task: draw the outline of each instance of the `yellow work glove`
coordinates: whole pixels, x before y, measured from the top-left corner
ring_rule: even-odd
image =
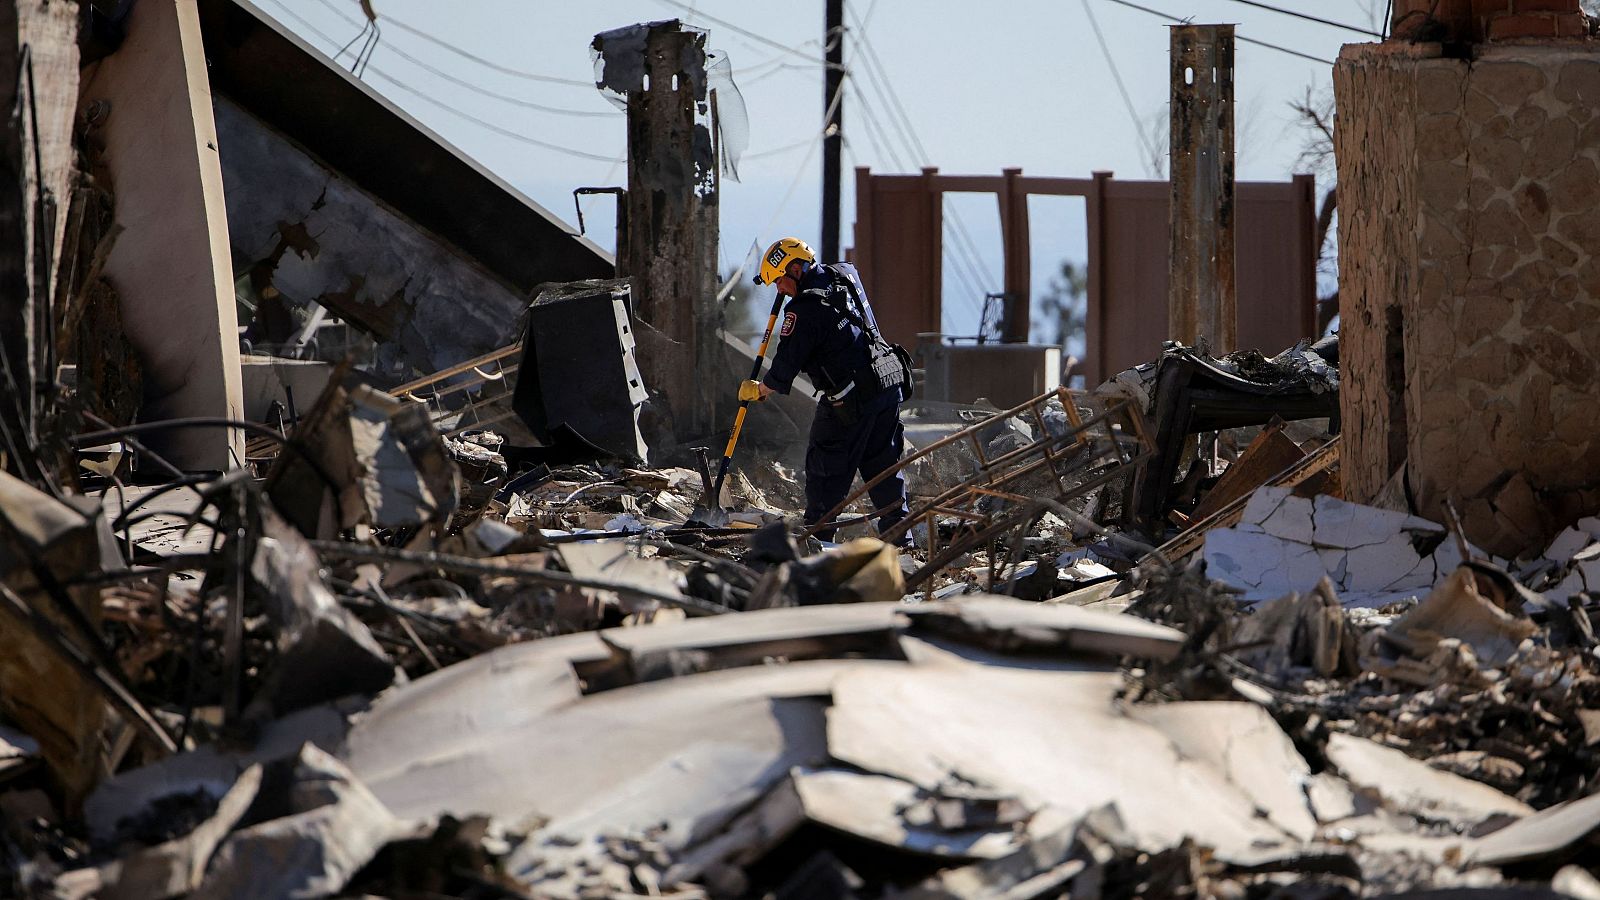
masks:
[[[761,390],[760,382],[756,380],[745,380],[740,384],[738,395],[738,399],[742,402],[759,402],[764,400]]]

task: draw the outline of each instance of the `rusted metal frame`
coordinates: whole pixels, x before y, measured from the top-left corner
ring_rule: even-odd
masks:
[[[981,467],[987,466],[987,460],[983,443],[980,437],[976,432],[968,436],[973,446],[973,450],[977,457]]]
[[[1081,439],[1095,426],[1109,418],[1110,412],[1103,412],[1095,415],[1081,425],[1060,436],[1049,435],[1048,429],[1044,429],[1046,436],[1033,443],[1009,452],[988,462],[980,471],[989,471],[1008,465],[1014,458],[1037,451],[1044,444],[1059,444],[1064,448],[1067,443],[1076,443],[1081,445],[1087,442]]]
[[[520,352],[521,341],[515,343],[399,386],[389,392],[396,396],[414,392],[420,388]]]
[[[864,484],[861,488],[849,495],[819,520],[822,524],[836,519],[841,512],[880,483],[903,469],[908,465],[937,451],[967,438],[1001,419],[1017,415],[1035,402],[1047,401],[1050,396],[1061,394],[1071,395],[1066,388],[1057,388],[1052,391],[1007,410],[999,412],[930,444],[916,453],[901,459],[896,465],[889,468]],[[804,534],[808,537],[817,526],[813,526]]]
[[[906,519],[883,532],[882,536],[887,540],[893,540],[904,534],[919,520],[927,518],[928,511],[942,507],[951,507],[970,497],[978,486],[997,487],[1034,473],[1049,465],[1057,481],[1058,490],[1067,491],[1060,482],[1068,475],[1041,457],[1026,465],[996,474],[992,466],[977,473],[959,485],[953,487],[917,508]],[[1099,438],[1093,444],[1084,444],[1086,432],[1104,420],[1107,424],[1101,453],[1113,453],[1121,465],[1126,457],[1109,422],[1111,411],[1129,408],[1125,400],[1084,422],[1083,428],[1058,437],[1049,435],[1035,443],[1008,454],[1003,459],[1019,458],[1025,454],[1035,454],[1046,446],[1071,441],[1088,447],[1099,446]],[[930,530],[936,532],[937,520],[930,520]],[[1147,454],[1149,444],[1141,444]]]
[[[1104,461],[1105,470],[1100,474],[1074,487],[1063,489],[1056,502],[1063,502],[1081,495],[1118,477],[1130,467],[1143,464],[1152,454],[1148,444],[1142,444],[1143,451],[1130,457],[1122,453],[1120,443],[1113,439],[1107,449],[1115,455],[1115,461]],[[930,561],[939,563],[939,568],[943,568],[948,562],[982,541],[1000,532],[988,528],[973,532],[966,540],[958,538],[951,542],[950,548],[941,553],[930,538]],[[1015,521],[1015,512],[995,521],[1006,522]],[[937,535],[937,521],[930,524],[930,534]]]
[[[497,383],[504,383],[506,376],[513,374],[519,369],[516,364],[490,374],[475,366],[468,370],[474,372],[476,377],[462,382],[450,385],[440,390],[424,395],[418,394],[415,390],[398,393],[395,396],[409,396],[415,399],[433,402],[450,395],[467,391],[484,384]]]
[[[991,496],[1016,502],[1026,502],[1032,499],[1026,496],[1017,494],[979,486],[975,486],[971,489],[973,493],[987,496]]]
[[[1042,451],[1054,474],[1059,488],[1061,480],[1066,476],[1061,470],[1055,451],[1051,446],[1045,446]],[[1077,413],[1075,404],[1067,402],[1068,398],[1063,398],[1063,408],[1074,431],[1080,431],[1082,424],[1080,418]],[[1049,430],[1042,417],[1041,404],[1035,404],[1031,409],[1035,422],[1038,426],[1041,434],[1049,434]]]
[[[978,481],[982,473],[940,495],[930,502],[917,509],[916,513],[920,515],[925,511],[941,506],[948,506],[971,494],[979,484],[1004,484],[1034,473],[1047,465],[1045,460],[1039,459],[1022,467],[1008,471],[998,480]],[[1112,453],[1117,456],[1117,468],[1130,464],[1123,461],[1120,444],[1115,438],[1115,434],[1108,427],[1106,438],[1106,446],[1102,447],[1102,453]],[[895,540],[908,529],[904,521],[884,531],[883,536],[886,540]],[[1137,458],[1140,462],[1152,453],[1146,443],[1144,451]],[[1016,453],[1023,452],[1031,448],[1023,448]],[[1030,447],[1039,449],[1036,443]],[[1066,477],[1058,473],[1057,478]],[[1092,468],[1092,464],[1083,468]]]
[[[919,511],[953,504],[970,495],[977,484],[997,485],[1004,484],[1035,472],[1046,466],[1046,460],[1038,459],[1022,467],[1010,470],[997,477],[989,470],[981,471],[960,484],[951,488],[918,508]],[[885,538],[892,540],[905,532],[904,521],[888,529],[883,533]],[[1007,455],[1008,457],[1039,450],[1041,441]]]
[[[913,591],[928,578],[947,567],[951,562],[972,547],[1005,531],[1033,513],[1030,508],[1023,508],[1001,518],[992,520],[989,526],[973,534],[972,538],[966,541],[953,541],[942,551],[934,549],[930,539],[930,557],[928,562],[906,579],[907,592]],[[1072,500],[1108,483],[1134,467],[1143,463],[1148,456],[1148,451],[1134,457],[1130,463],[1111,465],[1102,473],[1055,498],[1056,502],[1063,503]],[[937,530],[930,526],[930,536]]]
[[[924,513],[924,518],[932,518],[938,515],[944,515],[976,521],[984,521],[990,517],[984,514],[947,506],[936,506],[927,508]]]

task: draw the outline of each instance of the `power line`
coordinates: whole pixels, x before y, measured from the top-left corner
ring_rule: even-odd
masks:
[[[479,94],[517,106],[549,113],[577,117],[613,117],[623,115],[617,110],[596,111],[554,107],[495,92],[480,85],[445,72],[393,45],[384,45],[393,54],[442,79]],[[348,24],[356,25],[361,23],[348,17],[328,0],[319,0]]]
[[[465,112],[454,105],[439,100],[423,91],[401,81],[375,67],[368,67],[371,72],[404,91],[459,118],[463,119],[502,136],[517,142],[550,150],[574,157],[604,162],[619,162],[618,158],[554,144],[507,128]],[[331,45],[338,45],[337,40],[326,34],[296,13],[281,0],[271,0],[310,31]]]
[[[1159,154],[1152,139],[1148,135],[1136,110],[1130,94],[1125,85],[1114,57],[1110,50],[1088,0],[1082,0],[1083,7],[1110,70],[1116,86],[1134,126],[1138,138],[1144,145],[1152,160],[1159,159]]]
[[[1334,65],[1333,61],[1279,45],[1253,39],[1236,34],[1237,41],[1263,47],[1312,61],[1329,65]],[[1166,13],[1125,0],[1108,0],[1114,3],[1150,14],[1177,24],[1189,24],[1188,20],[1173,16]]]
[[[783,44],[759,34],[740,27],[726,20],[720,19],[704,12],[696,11],[694,7],[679,0],[658,0],[660,2],[684,11],[691,17],[703,19],[728,29],[749,39],[803,59],[809,62],[814,62],[813,58],[795,47]],[[806,44],[813,44],[817,41],[810,41]]]
[[[923,166],[931,158],[917,134],[909,116],[899,98],[874,48],[857,18],[857,28],[860,33],[859,43],[865,51],[866,73],[874,79],[875,87],[887,95],[887,104],[891,109],[890,122],[916,158],[923,160]],[[977,249],[958,210],[952,210],[947,222],[955,239],[952,245],[955,252],[952,258],[967,265],[975,273],[988,268]],[[990,284],[998,281],[991,271],[985,271],[975,279],[981,284],[987,279]]]
[[[1254,0],[1232,0],[1234,2],[1325,25],[1380,39],[1384,37],[1381,33],[1365,28],[1346,24],[1293,10],[1281,8]]]
[[[984,292],[979,287],[984,280],[977,267],[965,253],[965,247],[952,235],[952,250],[950,271],[965,292],[958,296],[975,311],[981,311],[981,303],[975,298]],[[862,121],[865,125],[869,140],[878,146],[880,137],[883,146],[887,147],[887,156],[890,163],[900,170],[908,170],[915,167],[906,164],[884,130],[875,107],[867,101],[866,95],[857,88],[855,94],[863,109]],[[910,140],[903,131],[898,131],[902,143],[914,159],[915,151],[910,149]],[[874,89],[883,97],[882,85],[874,78]],[[943,230],[952,231],[955,226],[946,219]],[[871,72],[869,67],[863,67],[863,71]]]
[[[815,137],[809,137],[802,140],[770,149],[752,153],[745,153],[740,156],[741,162],[746,160],[757,159],[780,155],[809,145],[814,142]]]
[[[548,142],[505,128],[494,123],[465,112],[450,104],[436,99],[422,91],[396,79],[375,67],[369,67],[370,71],[399,88],[449,113],[493,132],[522,143],[547,149],[575,157],[603,162],[618,162],[626,159],[593,153]]]
[[[897,169],[903,171],[913,167],[906,165],[895,146],[884,131],[876,110],[859,87],[852,85],[851,89],[862,110],[861,122],[865,125],[864,130],[877,153],[880,161],[886,160]],[[954,252],[951,256],[952,264],[949,269],[950,274],[957,280],[962,291],[957,297],[975,314],[981,316],[981,302],[976,298],[983,292],[978,286],[983,280],[971,263],[961,252],[961,247],[953,242]],[[954,227],[946,220],[944,229],[949,230]],[[881,93],[881,88],[875,81],[874,86]]]
[[[594,88],[592,80],[569,79],[537,73],[505,66],[454,45],[385,13],[381,18],[385,22],[399,29],[436,45],[454,54],[494,70],[510,76],[539,82],[589,88]]]
[[[984,278],[954,233],[955,225],[950,219],[940,216],[943,222],[942,233],[950,234],[951,264],[947,271],[958,283],[960,291],[956,296],[973,314],[981,316],[981,301],[977,298],[985,292],[981,288]],[[863,110],[862,120],[869,140],[878,149],[879,159],[886,159],[899,171],[914,169],[903,161],[894,143],[884,131],[876,110],[860,90],[856,88],[855,95]]]

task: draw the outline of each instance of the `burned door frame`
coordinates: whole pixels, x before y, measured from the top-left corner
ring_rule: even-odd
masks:
[[[914,175],[873,174],[868,167],[856,168],[856,217],[853,248],[846,255],[860,268],[882,328],[890,339],[914,347],[919,333],[941,332],[944,193],[992,193],[998,200],[1005,261],[1003,341],[1024,342],[1028,337],[1031,260],[1027,198],[1032,195],[1084,197],[1088,233],[1086,357],[1077,370],[1093,385],[1126,368],[1157,358],[1167,337],[1170,184],[1166,181],[1118,181],[1111,172],[1094,172],[1091,178],[1023,176],[1020,169],[1004,169],[1000,175],[943,175],[931,166]],[[1239,345],[1273,352],[1316,334],[1316,213],[1313,175],[1297,175],[1287,182],[1240,182],[1237,187]]]

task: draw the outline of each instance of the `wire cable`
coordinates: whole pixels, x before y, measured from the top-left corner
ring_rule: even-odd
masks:
[[[827,123],[831,121],[835,112],[842,101],[846,79],[841,80],[823,116],[824,126],[809,140],[810,148],[799,165],[784,195],[763,231],[770,233],[796,190],[804,173],[827,134]]]
[[[888,95],[891,111],[897,113],[899,118],[895,125],[904,135],[909,137],[908,146],[914,148],[916,156],[926,165],[931,156],[916,133],[915,129],[873,45],[868,38],[858,19],[859,43],[865,52],[869,73],[876,71],[876,78],[881,81]],[[1001,279],[996,278],[981,254],[977,250],[963,219],[958,210],[951,210],[951,217],[958,253],[968,254],[967,262],[975,269],[982,271],[990,283],[998,283]]]
[[[1354,26],[1289,9],[1282,8],[1254,0],[1231,0],[1234,2],[1317,23],[1372,37],[1383,38],[1381,33],[1362,27]]]
[[[967,307],[969,312],[981,317],[982,303],[978,298],[985,292],[979,287],[983,279],[952,234],[949,274],[957,280],[960,290],[956,298]],[[916,167],[906,165],[894,143],[884,131],[877,112],[860,88],[852,85],[852,91],[861,107],[863,114],[858,120],[864,124],[863,130],[877,152],[880,161],[887,160],[897,171],[907,171]],[[954,227],[949,221],[945,221],[942,232],[950,232]]]
[[[859,43],[863,49],[867,74],[872,77],[881,95],[886,96],[886,104],[891,112],[890,123],[899,135],[913,158],[921,161],[920,165],[927,165],[931,157],[917,134],[910,117],[888,77],[887,72],[873,45],[858,22]],[[957,237],[957,251],[970,254],[969,264],[979,257],[959,212],[952,211]],[[993,279],[993,272],[988,272],[989,277]]]
[[[588,88],[594,88],[592,80],[570,79],[526,71],[505,66],[466,50],[395,18],[390,14],[386,13],[381,16],[383,21],[399,29],[436,45],[456,55],[507,75],[533,81]],[[352,24],[360,24],[355,20],[351,19],[326,0],[321,0],[347,21]]]
[[[461,110],[455,105],[436,99],[431,95],[396,78],[376,67],[370,67],[371,72],[398,88],[439,109],[513,141],[579,158],[611,163],[626,161],[622,158],[598,154],[552,143],[504,127]],[[337,45],[337,41],[296,13],[280,0],[271,0],[311,32],[331,45]]]
[[[1334,65],[1333,61],[1279,45],[1253,39],[1240,35],[1236,35],[1237,41],[1263,47],[1312,61],[1329,65]],[[1166,13],[1125,0],[1107,0],[1110,2],[1147,13],[1177,24],[1189,24],[1188,20],[1173,16]]]
[[[679,0],[659,0],[657,1],[688,13],[691,17],[703,19],[728,29],[747,38],[778,50],[796,56],[809,62],[815,62],[814,58],[795,47],[780,43],[757,33],[740,27],[726,20],[715,17],[702,11],[698,11],[692,6]],[[816,41],[809,41],[799,46],[817,43]]]
[[[594,111],[549,106],[520,98],[492,91],[474,82],[454,76],[391,44],[386,44],[386,48],[391,53],[444,80],[485,96],[521,107],[559,115],[578,117],[606,118],[623,116],[619,110]],[[360,23],[348,17],[328,0],[319,0],[322,4],[330,8],[337,15],[353,26]]]
[[[1093,32],[1107,63],[1118,91],[1135,129],[1136,135],[1145,148],[1151,160],[1160,159],[1159,151],[1145,129],[1122,77],[1119,68],[1099,25],[1097,18],[1094,14],[1089,0],[1081,0]]]
[[[951,209],[949,216],[942,216],[943,225],[942,232],[949,236],[948,248],[951,265],[948,269],[966,292],[959,297],[981,318],[982,302],[979,298],[986,292],[979,286],[986,282],[994,283],[992,272],[984,273],[985,266],[978,261],[983,257],[977,251],[958,209]],[[874,89],[890,111],[888,120],[912,159],[929,160],[929,154],[917,135],[910,119],[896,93],[883,65],[858,18],[856,24],[858,43],[862,48],[865,64],[862,68],[872,81]]]

